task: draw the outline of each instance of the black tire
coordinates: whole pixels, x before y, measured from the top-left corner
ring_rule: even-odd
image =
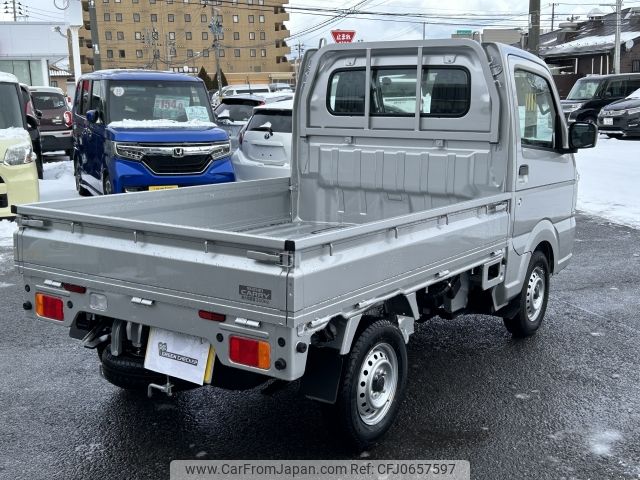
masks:
[[[82,184],[81,175],[79,167],[76,161],[74,161],[74,173],[76,189],[79,195],[83,197],[91,196],[91,194]]]
[[[344,365],[336,403],[325,408],[326,420],[340,439],[345,441],[347,445],[361,452],[378,439],[391,427],[400,407],[406,389],[407,379],[407,355],[405,342],[399,328],[386,319],[376,321],[363,330],[355,341]],[[394,361],[396,365],[395,378],[384,362],[390,363]],[[384,401],[386,397],[386,401],[378,410],[372,401]],[[366,364],[370,365],[376,372],[367,370]],[[374,358],[376,351],[382,356]],[[387,373],[375,375],[383,370]],[[380,395],[376,400],[372,395]],[[369,409],[374,413],[368,414]]]
[[[109,195],[113,194],[113,185],[111,180],[107,171],[103,171],[103,194],[105,195]]]
[[[509,317],[504,317],[503,321],[507,331],[515,337],[520,338],[528,337],[534,335],[541,326],[546,310],[549,296],[550,272],[548,261],[545,255],[540,251],[535,251],[532,256],[530,261],[522,290],[519,296],[514,299],[514,306],[517,310],[516,313]]]
[[[124,353],[116,357],[111,354],[111,347],[107,346],[100,355],[102,376],[110,383],[125,390],[142,394],[146,394],[149,383],[165,384],[167,376],[148,370],[144,368],[144,358],[130,355]],[[170,383],[174,384],[174,391],[183,391],[193,389],[199,387],[199,385],[181,380],[172,378]]]

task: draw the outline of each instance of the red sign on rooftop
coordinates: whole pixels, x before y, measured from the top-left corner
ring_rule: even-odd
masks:
[[[353,30],[332,30],[331,33],[335,43],[351,43],[355,36],[356,32]]]

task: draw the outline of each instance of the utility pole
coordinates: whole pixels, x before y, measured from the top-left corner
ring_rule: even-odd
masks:
[[[214,41],[213,46],[215,55],[216,63],[216,75],[218,87],[218,90],[220,93],[223,87],[222,82],[222,78],[220,56],[220,36],[223,32],[223,27],[220,21],[218,12],[220,11],[212,5],[212,16],[211,21],[209,25],[211,31],[214,37]]]
[[[422,39],[425,40],[426,36],[426,24],[424,21],[422,24]]]
[[[620,53],[621,45],[620,47],[621,33],[621,8],[622,0],[616,0],[616,22],[615,35],[614,58],[614,73],[619,74],[620,72],[620,64],[621,62]]]
[[[555,30],[554,29],[555,11],[555,6],[560,4],[556,3],[551,3],[552,11],[551,27],[551,31]]]
[[[101,59],[99,47],[99,38],[98,25],[96,11],[95,0],[89,0],[89,12],[90,16],[91,36],[91,40],[93,47],[94,66],[94,70],[101,70]]]
[[[528,50],[532,53],[537,56],[539,53],[540,22],[540,0],[530,0],[529,5],[529,25],[528,46]]]
[[[17,20],[17,13],[16,4],[16,0],[12,0],[13,8],[13,21],[16,22]]]

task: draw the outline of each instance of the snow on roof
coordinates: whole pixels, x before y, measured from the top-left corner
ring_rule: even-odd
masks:
[[[21,139],[25,140],[30,141],[30,138],[28,133],[25,129],[16,127],[9,127],[11,128],[0,129],[0,140],[11,140],[15,139],[17,140]]]
[[[254,109],[256,110],[292,110],[293,106],[293,100],[285,100],[281,101],[278,101],[259,106]]]
[[[110,122],[108,126],[114,128],[175,128],[212,127],[218,126],[212,122],[207,122],[194,119],[184,122],[166,119],[158,120],[141,120],[125,119],[121,121]]]
[[[550,47],[544,50],[544,56],[549,56],[560,55],[569,53],[588,52],[594,52],[609,50],[613,48],[615,43],[615,34],[608,35],[593,35],[580,38],[575,40]],[[620,38],[621,44],[640,37],[640,31],[630,31],[626,32],[622,32]]]
[[[18,83],[18,80],[16,76],[12,74],[4,72],[0,72],[0,81],[5,82]]]

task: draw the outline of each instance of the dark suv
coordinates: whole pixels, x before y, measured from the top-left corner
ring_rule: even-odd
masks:
[[[72,114],[63,92],[60,88],[35,86],[30,88],[32,98],[36,109],[42,112],[42,116],[40,119],[40,130],[43,152],[64,151],[66,155],[71,156],[73,147]]]
[[[566,99],[561,102],[564,115],[568,122],[578,121],[596,123],[599,112],[605,106],[613,102],[625,98],[640,87],[640,74],[633,74],[592,75],[579,79],[573,87]]]

